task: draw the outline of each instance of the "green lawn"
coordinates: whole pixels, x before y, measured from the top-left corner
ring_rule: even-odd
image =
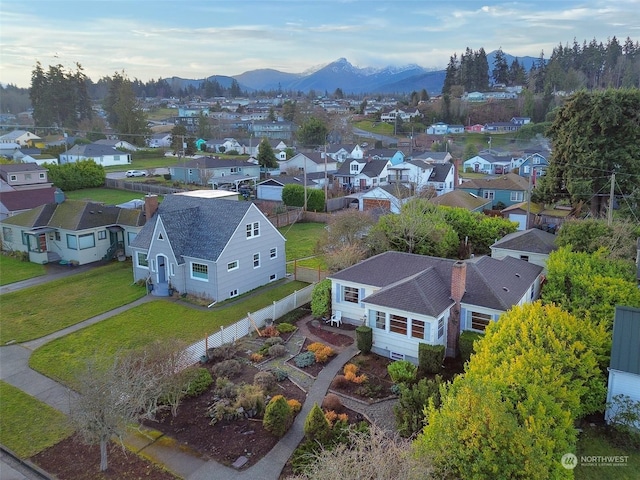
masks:
[[[239,302],[230,302],[227,306],[206,310],[197,309],[164,300],[159,300],[144,304],[126,311],[121,314],[50,342],[36,350],[30,358],[30,366],[36,370],[73,388],[73,379],[82,368],[87,359],[96,356],[109,359],[116,351],[140,348],[158,341],[170,348],[173,342],[180,341],[192,343],[220,330],[220,326],[230,325],[246,316],[247,312],[256,311],[293,292],[302,288],[308,284],[293,281],[285,283],[260,293],[256,292]]]
[[[5,285],[43,275],[46,273],[44,265],[42,265],[20,260],[6,255],[0,255],[0,285]]]
[[[394,131],[394,125],[389,123],[381,122],[373,122],[367,120],[353,123],[353,126],[362,130],[373,133],[384,135],[393,135]]]
[[[574,472],[574,476],[576,480],[628,480],[637,479],[640,471],[640,451],[632,448],[623,448],[613,445],[602,428],[598,427],[586,427],[579,436],[577,449],[578,465]],[[628,460],[624,466],[597,466],[589,465],[580,461],[580,456],[628,456]]]
[[[72,430],[65,415],[39,400],[0,380],[0,403],[2,410],[0,417],[0,442],[22,458],[28,458],[64,439],[71,434]]]
[[[41,337],[133,301],[145,295],[145,288],[132,284],[132,267],[130,262],[115,262],[101,267],[97,267],[85,272],[37,286],[2,295],[2,317],[0,321],[0,345],[12,341],[20,342]]]
[[[105,188],[88,188],[86,189],[78,190],[69,192],[65,192],[65,194],[69,199],[78,200],[90,200],[107,204],[114,205],[126,202],[135,199],[142,199],[145,195],[140,192],[136,192]]]
[[[326,265],[322,257],[315,256],[315,247],[318,239],[325,229],[326,223],[298,223],[285,227],[279,229],[280,233],[287,239],[286,250],[287,262],[293,262],[293,260],[298,260],[297,264],[301,267],[326,269]],[[287,263],[288,271],[292,271],[293,267],[293,263]]]

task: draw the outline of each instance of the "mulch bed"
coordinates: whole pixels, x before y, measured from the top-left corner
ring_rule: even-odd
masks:
[[[100,462],[100,453],[98,445],[88,446],[84,444],[74,435],[43,451],[32,457],[31,461],[47,472],[60,479],[87,480],[130,480],[137,479],[174,480],[178,478],[150,462],[127,450],[123,450],[122,446],[112,443],[108,444],[108,469],[104,472],[99,472]]]
[[[339,347],[345,347],[350,345],[354,342],[353,338],[347,335],[330,331],[326,328],[323,328],[320,320],[309,320],[307,323],[307,327],[310,333],[322,339],[326,343],[332,346]],[[356,330],[355,326],[347,324],[343,324],[339,329],[348,330]]]
[[[367,375],[367,382],[360,384],[349,382],[332,382],[331,389],[343,394],[368,403],[392,396],[391,388],[393,384],[387,370],[387,366],[392,362],[392,360],[372,353],[366,354],[361,353],[352,358],[350,362],[358,366],[358,370],[357,375]],[[343,375],[342,371],[337,375]]]

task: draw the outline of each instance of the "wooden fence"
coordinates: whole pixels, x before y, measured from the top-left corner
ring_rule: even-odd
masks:
[[[232,343],[243,337],[248,335],[255,330],[253,325],[249,318],[249,314],[258,328],[264,327],[268,319],[274,320],[295,309],[311,301],[311,296],[314,285],[312,284],[302,289],[297,291],[278,301],[274,301],[272,305],[252,313],[248,312],[248,316],[231,325],[225,327],[221,326],[220,331],[207,336],[202,340],[191,345],[185,350],[182,361],[185,362],[185,367],[199,361],[206,353],[208,348],[215,348],[227,343]]]
[[[309,283],[315,283],[321,281],[329,275],[329,272],[320,268],[314,268],[304,267],[297,265],[297,261],[294,261],[294,265],[293,270],[294,279],[297,280]]]
[[[109,188],[132,191],[139,192],[146,194],[167,195],[187,191],[182,189],[151,184],[140,182],[135,182],[117,179],[105,178],[105,187]]]

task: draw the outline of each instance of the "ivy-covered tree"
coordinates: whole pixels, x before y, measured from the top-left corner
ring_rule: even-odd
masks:
[[[302,145],[306,147],[317,147],[325,144],[328,132],[329,132],[327,125],[320,119],[312,116],[301,125],[297,133],[297,138]]]
[[[538,187],[545,200],[550,201],[566,198],[576,205],[580,202],[589,202],[592,216],[597,218],[606,214],[609,197],[600,193],[608,192],[612,174],[616,173],[614,190],[616,194],[628,195],[638,186],[635,180],[640,174],[640,126],[640,90],[623,89],[593,92],[579,91],[561,107],[548,132],[553,141],[554,148],[546,174],[539,183]]]
[[[313,316],[318,318],[328,316],[331,306],[331,281],[328,279],[324,279],[316,284],[312,292],[311,309]]]

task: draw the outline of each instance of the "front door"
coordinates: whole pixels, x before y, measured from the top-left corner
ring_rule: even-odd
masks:
[[[167,281],[166,266],[166,257],[163,255],[158,255],[157,258],[157,262],[158,270],[157,274],[158,278],[158,283],[166,283]]]

